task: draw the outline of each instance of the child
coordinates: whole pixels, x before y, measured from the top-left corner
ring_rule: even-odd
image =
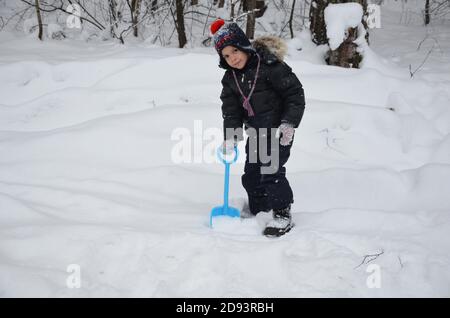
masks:
[[[289,66],[282,60],[287,50],[284,42],[279,38],[266,36],[254,41],[252,45],[244,33],[236,23],[226,23],[219,18],[211,26],[215,48],[220,58],[220,67],[226,70],[222,80],[223,89],[221,94],[224,137],[223,149],[226,154],[232,152],[239,141],[243,140],[242,128],[245,124],[246,133],[250,131],[246,146],[246,159],[242,183],[248,194],[248,209],[253,216],[262,211],[273,211],[273,220],[267,224],[263,234],[267,236],[281,236],[293,227],[290,210],[293,202],[293,193],[285,174],[286,170],[284,166],[288,160],[294,136],[294,129],[299,126],[305,107],[304,91],[300,82]],[[269,163],[263,156],[270,157]]]

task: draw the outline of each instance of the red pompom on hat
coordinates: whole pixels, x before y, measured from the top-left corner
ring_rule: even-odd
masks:
[[[221,54],[223,48],[227,46],[233,46],[247,53],[254,53],[255,49],[252,47],[251,43],[243,31],[235,22],[226,22],[222,19],[218,19],[211,24],[210,29],[215,49],[219,55],[221,59],[221,65],[227,65]]]
[[[222,19],[218,19],[212,23],[210,27],[211,34],[215,35],[214,34],[225,24],[225,21]]]

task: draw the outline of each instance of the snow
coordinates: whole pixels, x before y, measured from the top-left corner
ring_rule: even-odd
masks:
[[[325,9],[324,13],[324,17],[327,31],[327,36],[331,50],[336,50],[340,45],[346,37],[346,32],[348,28],[353,28],[357,27],[360,23],[363,15],[363,11],[362,6],[358,3],[348,3],[334,4],[330,3]]]
[[[271,215],[264,213],[248,219],[216,219],[214,230],[208,227],[210,209],[223,203],[223,164],[214,160],[215,148],[221,143],[220,82],[223,72],[217,67],[218,57],[212,48],[178,50],[137,43],[126,45],[57,40],[36,41],[32,36],[0,32],[0,225],[0,296],[5,297],[417,297],[450,297],[450,197],[450,54],[448,26],[399,25],[397,11],[382,6],[383,27],[370,31],[370,46],[365,46],[362,70],[326,66],[320,60],[325,48],[312,45],[306,31],[290,42],[288,62],[303,83],[307,100],[306,112],[296,135],[286,173],[294,192],[293,219],[297,226],[283,238],[269,239],[260,234]],[[246,196],[240,178],[243,168],[243,155],[230,169],[230,205],[242,209]],[[189,151],[184,162],[175,162],[173,152],[182,135]],[[434,44],[434,49],[422,68],[411,79],[408,66],[418,67]],[[80,288],[72,288],[70,283],[79,267]],[[378,269],[380,284],[367,284]],[[417,47],[426,35],[430,40]]]

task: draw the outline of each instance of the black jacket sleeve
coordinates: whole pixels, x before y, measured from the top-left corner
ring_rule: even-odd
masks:
[[[291,68],[285,62],[280,62],[274,64],[271,68],[269,78],[274,89],[282,97],[281,122],[286,122],[291,124],[296,128],[298,127],[303,115],[305,107],[305,99],[303,87],[296,75],[293,73]]]
[[[223,119],[224,139],[233,139],[242,140],[243,136],[242,127],[243,127],[244,109],[240,103],[238,98],[232,90],[228,81],[226,73],[222,80],[222,84],[223,88],[220,97],[222,101],[222,115]]]

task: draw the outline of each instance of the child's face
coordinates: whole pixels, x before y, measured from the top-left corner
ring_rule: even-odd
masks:
[[[233,68],[238,69],[243,69],[247,63],[248,57],[247,53],[244,52],[232,46],[226,46],[222,51],[222,55],[225,60],[228,64],[230,66]]]

